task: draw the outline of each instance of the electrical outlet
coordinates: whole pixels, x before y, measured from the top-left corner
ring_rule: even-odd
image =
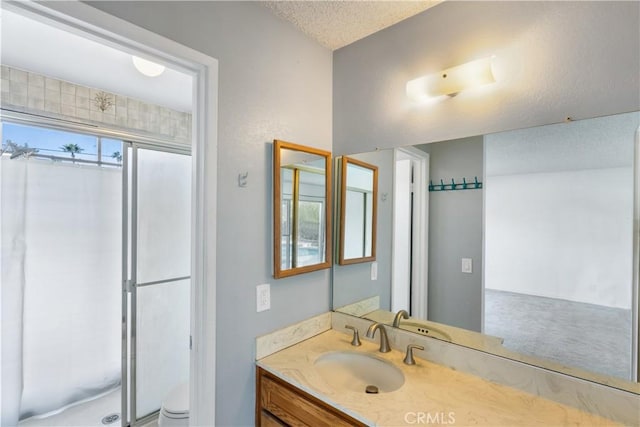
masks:
[[[260,284],[262,285],[257,285],[256,290],[256,311],[259,312],[265,311],[270,309],[270,284]]]
[[[462,273],[468,273],[468,274],[472,273],[472,259],[470,258],[462,258],[461,263],[461,269]]]

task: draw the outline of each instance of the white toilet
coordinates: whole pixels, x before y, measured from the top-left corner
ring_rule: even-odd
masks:
[[[158,427],[168,427],[189,426],[189,383],[184,383],[172,389],[164,399],[161,407],[158,422]]]

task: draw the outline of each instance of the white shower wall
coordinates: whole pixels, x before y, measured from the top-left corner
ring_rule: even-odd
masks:
[[[3,425],[15,425],[18,419],[47,412],[114,387],[120,383],[121,340],[121,273],[122,181],[120,169],[23,159],[10,160],[5,156],[1,158],[2,178],[2,236],[3,376]],[[11,360],[14,368],[22,364],[22,375],[6,375]],[[11,313],[4,307],[14,307],[13,318],[7,318]],[[8,222],[9,218],[24,220]]]

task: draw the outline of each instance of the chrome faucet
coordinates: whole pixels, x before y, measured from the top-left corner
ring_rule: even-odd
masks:
[[[390,345],[389,347],[388,337],[384,325],[378,322],[374,322],[367,330],[366,335],[369,338],[374,338],[376,330],[380,330],[380,346],[379,351],[385,353],[390,351]]]
[[[400,324],[401,319],[409,319],[409,314],[406,310],[402,309],[396,313],[392,326],[398,328]]]

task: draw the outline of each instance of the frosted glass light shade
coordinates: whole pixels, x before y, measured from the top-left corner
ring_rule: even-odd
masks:
[[[160,75],[165,71],[165,66],[147,60],[136,56],[132,56],[132,60],[135,67],[138,71],[144,75],[151,77],[155,77]]]
[[[425,76],[409,81],[406,85],[406,92],[408,97],[416,101],[420,101],[445,95],[454,95],[466,89],[480,86],[496,82],[492,69],[492,61],[493,57],[487,57],[447,69],[435,74]]]

